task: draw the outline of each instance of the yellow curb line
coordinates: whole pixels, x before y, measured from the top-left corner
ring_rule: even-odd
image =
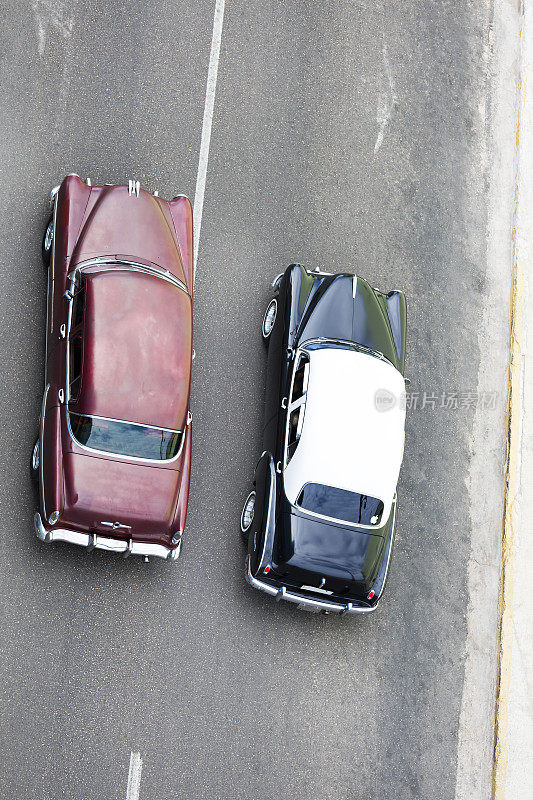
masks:
[[[516,135],[517,173],[515,184],[514,215],[512,238],[511,301],[509,337],[509,363],[506,425],[507,433],[502,534],[502,563],[500,585],[498,638],[498,657],[495,716],[492,792],[492,800],[504,800],[508,754],[507,740],[508,720],[508,701],[511,671],[513,606],[513,580],[515,525],[515,506],[518,488],[521,404],[523,315],[525,286],[525,272],[517,251],[519,190],[518,181],[518,167],[520,136],[521,108],[525,101],[525,85],[519,72],[518,83],[518,113]]]

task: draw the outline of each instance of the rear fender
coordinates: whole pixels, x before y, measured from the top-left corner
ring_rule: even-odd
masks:
[[[275,530],[276,508],[276,471],[273,456],[266,451],[261,457],[256,468],[255,476],[256,498],[253,526],[248,539],[251,569],[253,574],[264,571],[265,567],[271,564]]]
[[[191,456],[192,422],[187,427],[185,433],[185,441],[183,447],[183,452],[181,462],[181,473],[177,506],[172,526],[172,534],[183,533],[186,521],[188,504],[190,477]]]
[[[45,522],[53,511],[63,511],[63,474],[61,408],[55,387],[47,386],[43,400],[42,416],[40,431],[40,468],[39,477],[42,515]]]

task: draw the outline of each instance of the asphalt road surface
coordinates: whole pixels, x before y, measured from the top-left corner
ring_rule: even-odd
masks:
[[[45,277],[39,258],[49,190],[71,171],[100,183],[132,179],[168,198],[179,192],[194,198],[215,0],[116,3],[109,0],[3,0],[0,62],[1,107],[0,170],[0,406],[0,530],[2,622],[2,756],[0,791],[3,800],[124,800],[132,750],[143,758],[140,800],[294,800],[357,800],[367,798],[450,800],[454,797],[459,716],[464,672],[466,573],[470,542],[468,471],[484,292],[485,225],[484,120],[489,3],[416,0],[299,2],[226,1],[195,290],[195,360],[193,390],[193,466],[190,508],[182,557],[176,565],[40,544],[32,531],[35,498],[28,473],[43,388]],[[273,276],[293,261],[334,271],[354,270],[380,289],[402,288],[408,297],[408,373],[419,401],[408,413],[405,461],[399,487],[399,529],[386,598],[375,615],[359,619],[312,615],[254,592],[244,582],[238,519],[260,451],[265,365],[259,326]],[[442,393],[462,392],[460,407],[442,408]]]

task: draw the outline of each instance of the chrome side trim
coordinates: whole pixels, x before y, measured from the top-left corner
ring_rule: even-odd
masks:
[[[44,423],[47,397],[50,388],[50,384],[47,384],[44,391],[41,410],[41,414],[39,430],[39,441],[40,461],[39,465],[40,481],[39,480],[40,486],[41,506],[46,519],[47,512],[45,506],[44,487],[44,478],[43,455],[44,427]]]
[[[142,542],[136,542],[131,539],[127,541],[119,540],[97,534],[88,534],[60,528],[52,530],[47,530],[42,521],[41,515],[38,511],[34,516],[34,526],[37,537],[42,541],[46,542],[63,541],[85,547],[89,552],[95,548],[118,553],[125,553],[137,555],[158,557],[172,561],[177,559],[176,551],[179,556],[179,546],[171,549],[159,544],[154,544]]]
[[[55,249],[56,239],[55,235],[56,231],[57,205],[57,198],[60,186],[56,186],[52,191],[50,197],[50,210],[53,205],[53,235],[51,255],[47,278],[47,308],[46,331],[46,340],[45,344],[46,348],[45,359],[45,383],[46,381],[48,345],[48,336],[52,333],[53,325],[53,307],[55,295]],[[50,302],[51,304],[50,315],[49,311]]]
[[[372,613],[377,608],[377,604],[371,608],[367,608],[356,606],[353,602],[349,602],[342,604],[331,601],[320,601],[309,598],[287,590],[285,586],[277,588],[258,580],[252,576],[250,565],[250,556],[248,555],[246,559],[245,570],[245,576],[248,583],[254,588],[276,597],[276,600],[286,600],[301,606],[306,606],[315,610],[341,614],[365,614]]]

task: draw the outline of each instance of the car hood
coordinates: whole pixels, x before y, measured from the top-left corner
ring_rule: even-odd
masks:
[[[302,344],[309,340],[318,338],[337,339],[353,342],[382,353],[393,365],[399,368],[399,361],[389,320],[374,291],[364,279],[346,275],[340,275],[333,278],[325,278],[318,289],[311,297],[298,329],[298,344]]]
[[[184,272],[171,214],[165,202],[145,191],[141,190],[138,197],[134,193],[130,195],[126,186],[93,187],[90,195],[73,251],[69,256],[71,266],[94,257],[119,255],[134,257],[139,260],[151,262],[167,269],[186,284],[186,277]]]
[[[64,503],[60,522],[117,538],[129,538],[158,541],[168,546],[174,532],[172,528],[179,493],[180,471],[131,461],[121,461],[108,458],[70,452],[63,455],[64,480]],[[105,523],[119,523],[125,527],[113,528]]]
[[[368,533],[356,528],[347,527],[301,514],[295,508],[290,512],[284,512],[278,522],[273,555],[275,562],[274,573],[280,577],[288,577],[293,580],[308,583],[310,574],[326,577],[345,584],[356,585],[361,590],[371,583],[379,565],[383,552],[384,540],[382,535]]]

